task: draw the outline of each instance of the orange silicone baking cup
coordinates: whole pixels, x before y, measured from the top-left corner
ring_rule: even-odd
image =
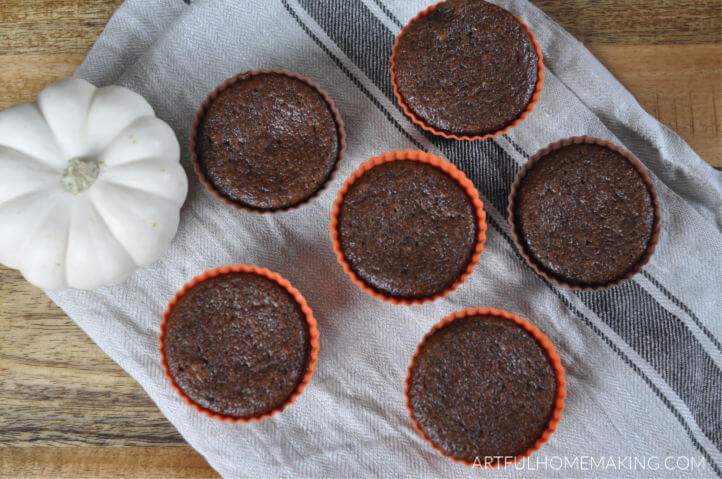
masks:
[[[408,369],[408,374],[406,382],[405,395],[406,404],[414,427],[431,446],[442,455],[451,459],[456,462],[471,466],[496,467],[516,462],[530,455],[541,447],[556,429],[565,406],[566,390],[566,383],[563,366],[555,348],[546,335],[527,320],[507,311],[493,308],[479,308],[469,308],[451,314],[432,327],[419,344]],[[414,418],[409,399],[409,391],[412,368],[421,349],[429,337],[441,328],[458,319],[477,315],[490,315],[512,321],[530,333],[544,350],[548,357],[556,377],[556,392],[553,409],[547,427],[534,444],[522,454],[516,456],[513,460],[502,462],[487,463],[483,461],[479,463],[475,463],[448,455],[431,441]]]
[[[426,152],[415,150],[395,150],[372,158],[363,163],[350,176],[339,191],[332,208],[330,225],[333,248],[338,261],[351,279],[364,291],[374,297],[397,304],[411,305],[434,301],[453,291],[464,282],[471,273],[478,262],[483,249],[486,238],[486,216],[478,193],[473,184],[464,174],[448,161]],[[353,270],[343,254],[339,238],[338,221],[343,198],[353,183],[366,172],[379,165],[395,161],[415,161],[431,165],[442,170],[458,183],[465,191],[471,200],[478,220],[477,229],[477,243],[470,262],[466,270],[453,285],[441,292],[429,297],[412,299],[387,296],[375,290],[362,281]]]
[[[527,32],[530,37],[538,58],[538,79],[532,97],[525,110],[514,120],[503,128],[497,131],[489,133],[476,135],[459,135],[447,133],[439,130],[429,125],[412,111],[405,102],[399,90],[395,73],[395,57],[397,48],[401,37],[409,25],[432,12],[445,1],[432,5],[418,13],[401,31],[397,37],[393,47],[390,61],[391,65],[390,70],[394,93],[405,114],[411,118],[413,122],[417,124],[425,130],[448,139],[463,140],[481,140],[497,136],[505,133],[515,127],[531,113],[541,94],[544,77],[543,72],[543,57],[540,46],[532,33],[526,24],[521,21],[519,17],[515,17]]]
[[[187,283],[175,295],[164,314],[160,329],[160,351],[162,363],[166,376],[177,393],[190,405],[200,412],[212,418],[234,422],[249,422],[258,421],[271,416],[283,410],[301,394],[313,375],[318,358],[319,342],[319,336],[317,328],[317,323],[309,306],[300,292],[291,285],[289,281],[278,274],[267,269],[256,266],[242,265],[230,265],[207,271],[195,277]],[[176,383],[170,373],[164,349],[164,340],[168,318],[175,305],[188,290],[205,280],[229,273],[250,273],[265,277],[278,284],[291,294],[302,310],[305,316],[309,331],[310,350],[307,369],[306,373],[296,388],[283,405],[267,413],[257,416],[247,418],[221,415],[200,406],[187,396]]]
[[[342,118],[332,99],[328,95],[319,85],[308,78],[292,72],[273,69],[260,69],[239,74],[226,80],[215,88],[205,99],[196,113],[191,128],[189,146],[191,163],[196,174],[201,182],[214,196],[232,207],[250,212],[263,213],[272,213],[293,210],[309,202],[320,194],[332,180],[344,155],[346,148],[346,135]],[[337,127],[339,146],[337,159],[335,165],[324,182],[309,196],[297,203],[285,207],[266,209],[256,208],[233,201],[222,194],[205,176],[200,165],[196,149],[196,141],[199,127],[206,113],[214,101],[223,90],[238,82],[260,74],[279,74],[299,80],[308,85],[320,94],[329,107]]]
[[[584,135],[584,136],[571,137],[554,142],[536,152],[518,172],[512,185],[508,200],[508,220],[515,245],[530,267],[545,279],[559,286],[582,291],[599,291],[608,289],[619,285],[636,275],[649,260],[654,252],[660,236],[661,228],[661,216],[659,203],[655,187],[649,173],[640,161],[628,151],[608,141]],[[608,283],[597,285],[591,285],[574,284],[550,274],[534,261],[523,245],[522,236],[516,224],[515,217],[515,203],[518,190],[524,176],[535,163],[550,152],[574,144],[596,144],[607,148],[619,153],[631,163],[639,173],[648,189],[652,198],[654,213],[654,222],[649,244],[644,254],[632,269],[619,278]]]

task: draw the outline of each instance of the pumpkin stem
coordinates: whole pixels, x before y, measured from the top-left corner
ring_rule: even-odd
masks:
[[[61,181],[66,190],[74,194],[77,194],[89,188],[94,183],[98,176],[99,172],[99,168],[98,161],[93,158],[72,158],[68,161],[68,165],[62,174]]]

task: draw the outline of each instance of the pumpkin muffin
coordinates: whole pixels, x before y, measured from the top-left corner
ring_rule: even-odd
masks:
[[[161,337],[163,361],[172,383],[187,400],[202,411],[225,419],[246,420],[263,417],[281,409],[297,395],[313,369],[312,359],[317,349],[315,325],[309,310],[295,295],[267,270],[230,272],[203,278],[182,291],[179,297],[166,314]]]
[[[354,278],[371,291],[385,299],[410,300],[429,300],[443,294],[459,284],[470,271],[478,259],[483,243],[485,226],[481,203],[473,187],[463,174],[444,161],[446,169],[453,168],[454,175],[434,164],[408,158],[426,155],[421,152],[399,152],[367,162],[349,181],[337,200],[335,231],[341,262],[347,264]]]
[[[500,133],[516,124],[531,110],[541,88],[542,74],[541,52],[527,27],[509,12],[493,4],[480,0],[449,0],[432,7],[421,13],[404,28],[397,39],[392,56],[392,78],[398,99],[408,114],[416,121],[437,134],[463,139],[475,139]]]
[[[342,156],[345,143],[341,118],[329,97],[316,85],[307,79],[291,73],[269,70],[244,73],[229,80],[213,92],[203,104],[194,125],[191,142],[192,158],[201,179],[209,189],[230,204],[251,210],[265,212],[285,209],[296,206],[310,199],[327,183]]]
[[[416,426],[428,441],[444,455],[468,464],[496,465],[530,454],[551,434],[560,418],[565,392],[563,370],[558,357],[544,335],[527,322],[507,312],[480,308],[457,313],[444,320],[427,335],[419,346],[409,369],[406,394],[411,416]]]
[[[510,198],[510,221],[519,246],[526,258],[540,273],[565,286],[582,289],[602,288],[617,284],[635,274],[650,257],[657,240],[659,229],[659,215],[656,196],[651,180],[641,164],[628,153],[603,140],[579,138],[545,149],[544,153],[536,155],[519,174]]]

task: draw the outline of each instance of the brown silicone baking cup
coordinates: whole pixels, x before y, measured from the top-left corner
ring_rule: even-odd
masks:
[[[160,349],[161,359],[165,374],[175,391],[190,405],[200,412],[215,419],[237,422],[247,422],[258,421],[271,416],[283,410],[301,394],[313,375],[318,357],[319,343],[319,337],[316,321],[310,308],[299,291],[292,286],[289,281],[278,274],[267,269],[256,266],[242,265],[230,265],[213,269],[200,274],[184,285],[182,289],[175,294],[164,314],[160,329]],[[262,276],[282,286],[294,299],[299,305],[304,314],[308,325],[310,349],[307,370],[304,376],[293,392],[282,406],[261,415],[247,418],[222,415],[204,408],[197,404],[184,393],[176,383],[170,373],[164,349],[164,342],[167,320],[174,307],[183,295],[192,287],[208,279],[230,273],[250,273]]]
[[[199,179],[213,195],[225,203],[235,208],[251,212],[262,213],[270,213],[293,210],[309,202],[321,193],[332,180],[344,155],[346,148],[346,136],[343,121],[340,114],[333,101],[319,85],[308,78],[295,73],[282,70],[268,69],[260,69],[239,74],[226,80],[215,88],[205,99],[196,113],[191,127],[189,147],[190,151],[190,158],[193,168]],[[223,90],[232,85],[256,75],[269,73],[283,75],[302,81],[317,91],[328,105],[336,124],[338,135],[338,155],[335,165],[324,182],[309,196],[295,204],[279,208],[256,208],[233,201],[222,194],[205,176],[200,165],[196,149],[196,141],[198,129],[208,109]]]
[[[425,130],[448,139],[463,140],[481,140],[497,136],[505,133],[515,127],[531,113],[541,94],[544,77],[543,55],[539,44],[526,24],[521,21],[519,17],[515,17],[527,32],[530,37],[538,58],[538,79],[532,97],[525,110],[514,120],[503,128],[497,131],[489,133],[474,135],[459,135],[447,133],[439,130],[427,124],[424,120],[419,117],[408,107],[399,91],[395,73],[395,60],[396,50],[398,46],[399,40],[410,24],[427,15],[437,8],[442,2],[432,5],[418,13],[401,31],[397,37],[392,50],[390,70],[394,93],[405,114],[411,118],[411,120]]]
[[[599,138],[589,137],[585,135],[563,139],[552,143],[535,153],[518,172],[512,185],[508,200],[508,220],[510,224],[513,238],[517,248],[528,264],[540,275],[547,280],[557,285],[576,290],[585,291],[600,291],[619,285],[628,280],[640,271],[643,266],[647,263],[654,252],[659,239],[661,228],[660,224],[661,216],[657,193],[649,173],[639,160],[628,151],[608,141]],[[516,224],[515,217],[515,200],[521,181],[533,164],[550,152],[573,144],[596,144],[610,149],[624,156],[640,174],[651,195],[654,212],[654,219],[652,233],[647,249],[636,265],[625,274],[617,279],[605,284],[595,285],[574,284],[550,274],[534,261],[523,246],[522,236]]]
[[[553,345],[545,334],[527,320],[507,311],[490,308],[479,308],[469,308],[451,314],[432,327],[419,344],[408,369],[405,392],[406,405],[414,427],[431,446],[442,455],[451,459],[456,462],[470,466],[483,467],[496,467],[516,462],[525,457],[529,456],[544,444],[556,429],[565,406],[566,390],[566,382],[561,361]],[[409,391],[412,368],[421,349],[429,337],[441,328],[458,319],[477,315],[489,315],[512,321],[530,333],[544,350],[548,357],[556,377],[556,393],[553,408],[547,427],[531,448],[509,461],[488,463],[484,461],[475,463],[448,455],[429,439],[414,417],[409,398]]]
[[[448,161],[426,152],[415,150],[395,150],[372,158],[363,163],[350,176],[339,191],[332,208],[330,225],[333,248],[338,261],[349,276],[362,290],[374,297],[397,304],[411,305],[434,301],[453,291],[461,285],[472,272],[478,262],[483,249],[486,238],[486,216],[478,193],[473,184],[464,174]],[[338,224],[338,219],[343,198],[353,183],[366,172],[379,165],[394,161],[415,161],[428,164],[440,169],[457,182],[465,191],[472,201],[477,219],[477,240],[475,249],[468,267],[452,286],[441,292],[428,297],[411,299],[387,296],[370,287],[357,276],[344,256],[339,239]]]

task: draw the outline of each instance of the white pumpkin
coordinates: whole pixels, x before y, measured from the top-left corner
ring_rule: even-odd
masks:
[[[19,270],[29,282],[47,289],[90,288],[120,283],[139,267],[152,263],[165,252],[177,230],[180,210],[187,194],[187,177],[179,162],[180,150],[175,134],[167,124],[156,117],[152,108],[144,98],[128,89],[116,86],[97,88],[84,80],[71,78],[50,85],[40,92],[35,103],[20,103],[0,112],[0,262]]]

